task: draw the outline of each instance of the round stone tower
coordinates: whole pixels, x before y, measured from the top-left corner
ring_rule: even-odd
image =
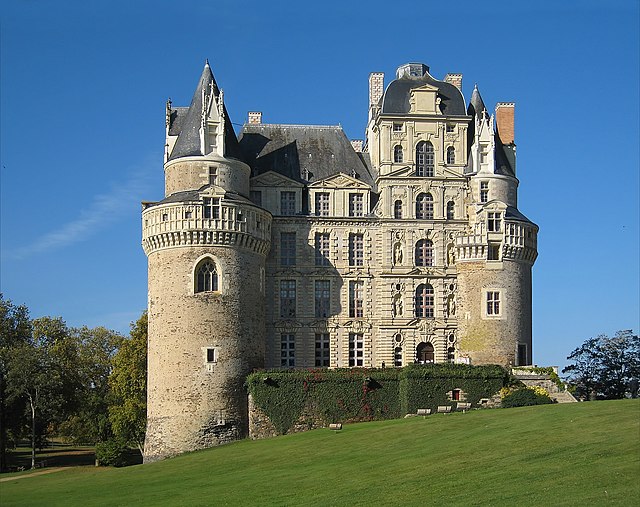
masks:
[[[245,437],[248,431],[247,395],[243,385],[247,374],[263,365],[265,336],[264,273],[265,258],[270,248],[271,215],[248,200],[250,168],[240,160],[238,143],[224,106],[223,99],[207,62],[189,108],[174,108],[167,102],[165,170],[165,197],[161,202],[143,203],[143,247],[148,257],[148,313],[149,317],[147,423],[144,459],[149,462],[184,452],[212,446]]]

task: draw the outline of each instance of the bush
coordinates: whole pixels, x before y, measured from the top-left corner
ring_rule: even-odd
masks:
[[[128,464],[129,449],[124,440],[114,438],[106,441],[100,442],[96,445],[95,455],[99,465],[104,466],[124,467]]]
[[[516,390],[503,398],[501,406],[504,408],[508,408],[537,405],[548,404],[554,403],[553,402],[550,397],[546,394],[539,393],[532,389],[525,388],[525,389]]]

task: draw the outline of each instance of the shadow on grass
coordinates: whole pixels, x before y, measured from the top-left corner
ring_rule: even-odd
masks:
[[[70,467],[95,465],[95,447],[91,446],[82,446],[51,443],[50,447],[37,451],[36,456],[36,468],[63,467]],[[7,464],[8,468],[7,472],[14,472],[22,469],[27,470],[31,468],[31,449],[26,447],[18,447],[7,452]],[[132,465],[141,464],[143,460],[139,449],[129,449],[126,459],[127,466]]]

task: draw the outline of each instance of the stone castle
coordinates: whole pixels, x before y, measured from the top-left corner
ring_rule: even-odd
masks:
[[[238,137],[234,131],[219,87],[206,63],[189,107],[166,106],[165,198],[158,202],[144,202],[142,215],[143,247],[148,257],[148,423],[144,460],[148,461],[245,437],[249,426],[245,376],[256,368],[397,367],[414,362],[457,362],[474,364],[527,365],[532,363],[531,269],[537,255],[537,227],[518,210],[514,134],[514,102],[498,103],[494,114],[487,110],[476,86],[467,105],[462,93],[462,74],[447,74],[442,81],[432,77],[426,64],[403,64],[385,89],[383,73],[372,73],[369,78],[369,112],[365,139],[349,141],[340,126],[263,124],[261,112],[251,112]]]

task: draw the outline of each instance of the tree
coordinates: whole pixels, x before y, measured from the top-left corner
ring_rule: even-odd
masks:
[[[6,467],[6,451],[18,430],[20,423],[21,401],[14,398],[9,399],[6,389],[6,379],[9,369],[9,352],[14,348],[29,342],[32,332],[28,309],[24,306],[16,306],[9,300],[5,299],[0,292],[0,471],[4,471]]]
[[[566,358],[573,362],[563,369],[563,373],[568,373],[570,382],[575,385],[577,395],[586,399],[594,399],[598,397],[609,399],[616,399],[623,398],[627,391],[633,391],[630,385],[636,385],[640,374],[640,338],[629,330],[617,331],[613,338],[603,335],[587,340]]]
[[[147,314],[145,310],[137,322],[131,324],[130,339],[123,341],[113,360],[113,370],[109,378],[109,384],[112,390],[113,401],[109,408],[109,417],[113,431],[116,437],[136,445],[142,453],[143,449],[146,427],[146,391],[147,369],[147,337],[148,323]]]

